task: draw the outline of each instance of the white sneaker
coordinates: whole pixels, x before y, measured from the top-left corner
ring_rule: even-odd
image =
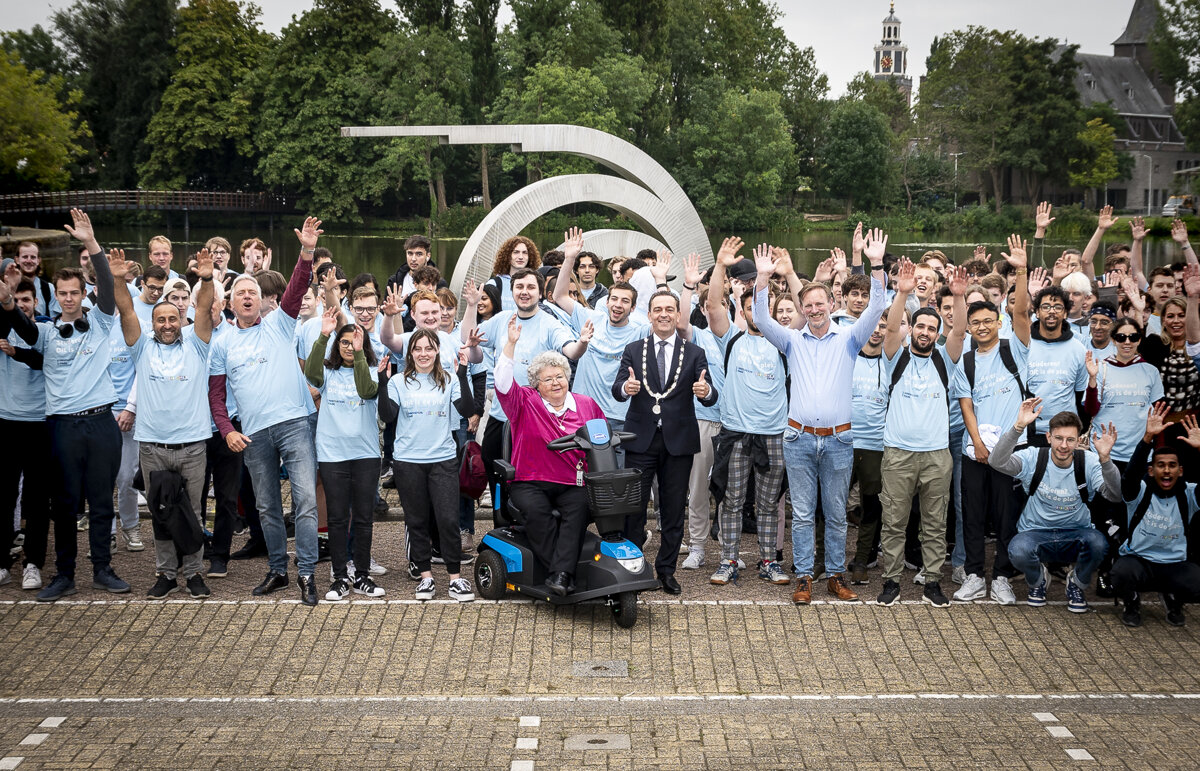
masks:
[[[140,535],[140,528],[135,526],[131,528],[121,528],[120,531],[125,542],[127,550],[131,552],[139,552],[144,550],[145,546]]]
[[[684,543],[680,544],[679,553],[681,554],[690,554],[690,548],[688,544]]]
[[[369,568],[369,574],[373,576],[379,576],[388,574],[388,569],[376,561],[372,555]]]
[[[352,584],[356,577],[356,573],[353,560],[347,560],[346,565],[347,581]],[[331,581],[336,581],[337,579],[333,565],[331,563],[330,571]]]
[[[961,586],[966,580],[967,576],[965,570],[965,566],[959,566],[953,567],[952,576],[952,582]]]
[[[435,595],[435,584],[433,578],[423,577],[422,576],[415,591],[415,598],[418,600],[432,600]]]
[[[43,584],[43,580],[39,568],[32,564],[27,564],[24,569],[23,573],[22,586],[22,590],[34,590],[42,588]]]
[[[0,585],[8,584],[11,580],[11,573],[9,569],[4,569],[0,568]]]
[[[917,573],[914,575],[913,582],[916,585],[922,585],[922,586],[926,584],[926,579],[924,574],[923,569],[918,569]]]
[[[960,602],[968,602],[985,597],[987,593],[987,588],[985,580],[976,574],[972,573],[965,578],[960,589],[953,594],[953,600]]]
[[[468,579],[461,577],[450,582],[448,593],[449,597],[459,602],[472,602],[475,598],[472,586]]]
[[[682,569],[689,570],[697,570],[705,564],[704,554],[702,550],[696,550],[690,552],[682,565]]]
[[[991,586],[990,597],[1000,605],[1016,605],[1016,598],[1008,578],[1002,576],[993,579]]]

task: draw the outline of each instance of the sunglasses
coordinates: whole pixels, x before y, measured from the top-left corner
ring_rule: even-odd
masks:
[[[72,324],[68,324],[58,327],[60,335],[64,339],[72,337],[76,330],[83,334],[89,331],[90,325],[86,318],[76,319]]]
[[[1139,342],[1142,338],[1142,334],[1138,332],[1131,333],[1115,333],[1111,335],[1112,339],[1119,343],[1132,342]]]

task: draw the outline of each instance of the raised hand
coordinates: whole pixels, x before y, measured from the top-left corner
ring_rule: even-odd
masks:
[[[320,228],[322,223],[319,219],[310,216],[305,219],[302,229],[293,229],[303,249],[307,250],[311,250],[315,248],[319,237],[323,232]],[[268,250],[268,254],[264,265],[262,269],[269,269],[270,259],[270,250]],[[310,253],[307,259],[311,259]]]
[[[915,272],[915,265],[906,257],[902,257],[898,262],[895,286],[897,293],[911,294],[916,288]]]
[[[324,274],[322,280],[322,287],[326,297],[336,297],[335,293],[342,285],[347,283],[347,279],[338,279],[336,275],[336,270],[332,269],[327,269]]]
[[[482,298],[483,292],[480,286],[473,281],[468,279],[465,283],[462,290],[462,299],[464,303],[470,307],[476,307]]]
[[[1098,229],[1106,230],[1112,227],[1120,218],[1113,215],[1113,206],[1107,205],[1100,210],[1098,218]]]
[[[1045,269],[1039,266],[1030,271],[1028,282],[1028,290],[1031,295],[1034,295],[1042,289],[1050,285],[1051,281]]]
[[[1147,229],[1145,225],[1143,217],[1139,216],[1135,216],[1131,221],[1130,227],[1131,227],[1132,240],[1139,241],[1144,240],[1147,234]]]
[[[1194,415],[1188,414],[1181,423],[1186,433],[1180,437],[1189,445],[1194,448],[1200,449],[1200,428]]]
[[[687,255],[683,260],[684,272],[684,286],[698,287],[702,275],[699,268],[700,258],[698,254],[693,252]]]
[[[1016,422],[1015,427],[1022,430],[1035,421],[1042,411],[1042,400],[1036,396],[1023,401],[1020,406]]]
[[[834,260],[831,256],[819,264],[814,272],[813,280],[816,282],[827,283],[831,283],[834,273]]]
[[[864,254],[872,264],[873,268],[881,264],[887,247],[888,237],[881,229],[875,228],[869,232],[864,249]]]
[[[775,274],[784,277],[795,272],[794,266],[789,251],[781,247],[772,247],[772,255],[775,262]]]
[[[400,313],[403,307],[404,300],[404,296],[400,287],[396,286],[388,287],[385,302],[381,305],[380,309],[385,316],[394,316]]]
[[[486,341],[486,337],[480,328],[477,326],[469,331],[466,347],[471,348],[479,346]]]
[[[594,327],[593,322],[589,319],[583,325],[578,339],[579,342],[586,343],[590,342],[594,334]]]
[[[1018,269],[1027,267],[1026,245],[1026,241],[1016,234],[1013,234],[1008,237],[1007,242],[1009,253],[1001,253],[1001,255],[1009,264]]]
[[[831,256],[834,260],[834,269],[835,273],[845,273],[847,269],[847,265],[846,256],[843,250],[839,247],[834,247],[830,252]]]
[[[755,265],[758,275],[764,277],[771,275],[775,270],[775,260],[773,256],[773,248],[766,244],[761,244],[753,249],[753,256]]]
[[[71,208],[70,213],[73,221],[73,225],[65,225],[64,229],[73,237],[86,245],[95,241],[94,230],[89,217],[83,210],[76,208]]]
[[[703,369],[699,378],[693,385],[693,394],[698,398],[703,399],[707,397],[710,391],[710,387],[706,380],[707,369]]]
[[[650,267],[650,271],[657,284],[665,283],[670,267],[671,262],[673,258],[672,253],[666,250],[661,250],[656,253],[656,264]]]
[[[991,255],[987,253],[986,247],[983,245],[975,245],[973,252],[973,259],[982,260],[990,264],[991,259]]]
[[[1122,275],[1118,283],[1118,285],[1124,293],[1126,298],[1130,303],[1133,309],[1139,313],[1143,312],[1146,306],[1145,300],[1138,286],[1136,281],[1132,276]]]
[[[946,281],[952,295],[957,297],[964,296],[969,285],[969,278],[966,268],[961,266],[947,266],[946,271]]]
[[[507,326],[507,339],[509,343],[515,346],[521,337],[522,327],[518,322],[518,317],[514,312],[510,317]]]
[[[271,248],[268,248],[257,270],[264,270],[262,271],[270,270],[273,257]],[[324,231],[318,231],[319,233]]]
[[[133,268],[133,263],[125,260],[125,253],[123,249],[111,249],[108,254],[107,258],[110,270],[112,273],[115,281],[119,281],[123,283],[128,283],[128,277]]]
[[[1188,235],[1186,226],[1181,219],[1177,218],[1173,220],[1171,228],[1171,235],[1172,239],[1182,246],[1188,242]]]
[[[352,336],[352,348],[355,352],[359,352],[363,350],[364,335],[362,326],[356,324]]]
[[[1041,202],[1036,208],[1035,222],[1037,237],[1044,237],[1046,229],[1057,219],[1050,216],[1052,207],[1048,202]]]
[[[852,240],[852,254],[857,257],[861,257],[866,245],[864,235],[863,224],[860,220],[855,228]]]
[[[214,266],[212,257],[207,248],[202,248],[196,255],[194,261],[194,269],[201,280],[212,279],[214,273]]]
[[[1161,401],[1151,405],[1149,410],[1143,440],[1149,442],[1165,429],[1165,419],[1170,410],[1168,403]]]
[[[633,396],[640,392],[641,388],[641,383],[636,377],[633,368],[629,366],[629,376],[624,385],[624,391],[626,395]]]
[[[1099,370],[1099,363],[1090,349],[1085,354],[1085,366],[1089,376],[1089,378],[1093,379],[1097,377]]]
[[[1114,425],[1110,422],[1107,426],[1101,426],[1101,431],[1092,435],[1092,440],[1091,444],[1092,448],[1098,454],[1101,464],[1109,460],[1111,451],[1117,439],[1117,431]],[[1200,441],[1200,429],[1197,429],[1198,441]]]
[[[1184,287],[1186,296],[1190,298],[1195,298],[1200,297],[1200,264],[1190,262],[1185,265],[1184,274]]]
[[[724,239],[716,258],[718,262],[728,268],[737,263],[740,258],[738,253],[744,245],[743,239],[735,236],[733,237],[728,237]]]
[[[321,334],[327,337],[331,337],[338,326],[339,309],[336,307],[330,307],[324,311],[322,317]]]
[[[573,259],[582,251],[583,245],[583,231],[578,227],[570,227],[564,234],[564,245],[563,250],[565,259]]]
[[[1071,270],[1070,263],[1070,256],[1064,253],[1055,262],[1052,269],[1052,277],[1055,284],[1060,284],[1063,278],[1070,274]]]

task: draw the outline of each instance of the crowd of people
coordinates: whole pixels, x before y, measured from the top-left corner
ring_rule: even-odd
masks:
[[[614,430],[634,434],[620,448],[620,463],[642,471],[642,509],[625,521],[624,535],[640,547],[653,537],[646,512],[656,512],[659,540],[653,564],[663,591],[680,594],[675,569],[698,570],[714,559],[710,584],[727,593],[747,566],[739,557],[743,534],[758,538],[757,576],[808,605],[818,579],[837,600],[857,600],[876,564],[882,571],[877,603],[896,603],[906,569],[931,607],[983,599],[1015,605],[1014,581],[1024,580],[1028,605],[1045,606],[1052,581],[1061,580],[1068,611],[1088,611],[1087,592],[1120,599],[1125,624],[1141,624],[1140,596],[1159,592],[1170,624],[1184,624],[1183,606],[1200,595],[1200,569],[1190,540],[1200,468],[1200,263],[1179,220],[1171,231],[1183,260],[1145,272],[1142,220],[1132,220],[1132,242],[1100,248],[1117,217],[1106,207],[1086,248],[1045,255],[1052,207],[1040,205],[1032,244],[1011,235],[997,260],[982,246],[961,266],[936,249],[914,261],[888,253],[886,234],[857,226],[847,255],[835,248],[810,276],[798,273],[787,250],[726,237],[711,268],[653,250],[603,260],[574,228],[545,255],[523,235],[509,238],[495,255],[492,279],[454,294],[430,259],[429,239],[407,238],[404,264],[383,282],[367,272],[351,278],[319,242],[322,222],[310,216],[295,232],[300,254],[289,278],[271,269],[272,252],[256,237],[240,243],[236,273],[230,241],[213,237],[176,273],[169,239],[151,239],[146,266],[101,246],[86,213],[74,209],[68,233],[80,243],[79,261],[44,277],[36,243],[25,243],[0,266],[0,427],[8,437],[0,470],[0,542],[21,547],[0,550],[0,585],[13,580],[19,554],[21,586],[48,602],[76,593],[77,531],[87,531],[95,589],[130,592],[111,564],[113,549],[143,550],[138,494],[151,512],[156,581],[148,596],[210,596],[206,579],[225,577],[231,560],[266,558],[268,570],[253,594],[268,595],[289,586],[289,537],[302,602],[318,603],[316,565],[330,561],[329,601],[384,596],[371,538],[383,486],[395,486],[405,515],[405,560],[419,600],[437,596],[433,565],[444,565],[451,599],[473,600],[472,582],[461,572],[476,550],[475,501],[458,484],[464,447],[478,439],[495,526],[508,523],[508,500],[525,513],[531,543],[555,594],[570,592],[587,514],[583,457],[547,452],[544,441],[603,415]],[[507,481],[496,463],[510,447],[519,473]],[[52,524],[56,573],[43,580]],[[291,511],[284,513],[281,479],[289,482]],[[232,536],[245,530],[250,538],[234,553]]]

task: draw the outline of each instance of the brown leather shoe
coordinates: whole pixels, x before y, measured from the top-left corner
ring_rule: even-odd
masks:
[[[839,600],[853,601],[859,599],[858,595],[850,589],[846,582],[845,573],[838,573],[830,576],[828,580],[828,589],[830,593],[835,595]]]
[[[796,588],[791,598],[795,604],[807,604],[811,603],[812,583],[811,575],[798,576]]]

